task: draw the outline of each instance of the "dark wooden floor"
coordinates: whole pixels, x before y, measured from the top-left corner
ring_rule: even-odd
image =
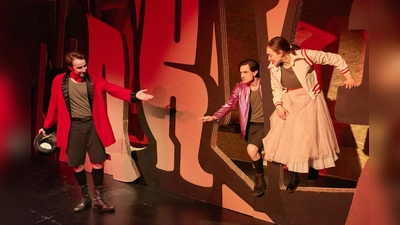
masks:
[[[105,175],[104,184],[105,191],[104,196],[106,202],[115,206],[117,210],[113,213],[105,213],[91,208],[79,213],[74,213],[73,208],[81,199],[79,190],[72,171],[66,163],[57,161],[47,157],[32,154],[31,159],[31,224],[44,225],[59,225],[63,224],[68,225],[83,225],[87,224],[100,225],[128,225],[132,224],[139,225],[266,225],[271,224],[261,220],[199,201],[167,192],[144,185],[137,182],[127,183],[116,181],[109,175]],[[90,193],[93,194],[93,182],[89,173],[88,180],[90,189]]]
[[[35,153],[31,154],[31,224],[43,225],[52,224],[82,225],[87,224],[103,225],[113,224],[164,225],[266,225],[270,223],[239,213],[196,200],[164,191],[135,182],[127,183],[114,180],[111,175],[105,175],[104,182],[105,191],[104,196],[107,203],[114,205],[117,210],[113,213],[106,213],[91,208],[79,213],[74,213],[73,209],[80,200],[80,192],[71,168],[66,163],[55,160],[50,157],[41,156]],[[346,181],[320,176],[316,182],[311,183],[307,182],[307,174],[301,174],[302,179],[299,186],[310,186],[346,188],[352,188],[356,186],[355,182]],[[252,179],[254,178],[251,163],[236,161],[234,163],[240,168]],[[93,195],[93,182],[91,176],[87,174],[91,194]],[[284,179],[286,184],[290,178],[290,174],[285,170]]]

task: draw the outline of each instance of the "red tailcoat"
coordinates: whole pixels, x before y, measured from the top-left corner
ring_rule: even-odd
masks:
[[[110,83],[101,76],[90,76],[87,74],[85,78],[87,86],[89,101],[91,107],[94,124],[97,133],[104,147],[110,146],[112,144],[116,142],[108,116],[106,106],[104,102],[103,95],[105,92],[116,98],[130,102],[136,102],[135,93],[131,90],[126,89],[117,85]],[[67,149],[68,140],[71,123],[71,109],[69,100],[68,85],[69,77],[69,72],[60,74],[55,77],[52,84],[51,95],[49,106],[46,118],[44,122],[44,128],[50,128],[58,122],[56,134],[58,147]]]

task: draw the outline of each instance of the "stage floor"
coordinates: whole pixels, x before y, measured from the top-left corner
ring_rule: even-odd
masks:
[[[91,208],[79,213],[74,213],[73,209],[81,200],[80,193],[72,169],[68,167],[66,163],[33,153],[31,157],[31,224],[44,225],[51,224],[84,225],[88,224],[99,225],[119,224],[156,225],[266,225],[270,223],[239,213],[196,200],[147,186],[136,181],[127,183],[114,180],[111,175],[104,175],[104,198],[106,202],[116,207],[115,213],[107,213]],[[301,174],[301,181],[299,186],[332,187],[341,188],[352,188],[356,187],[356,182],[347,181],[321,176],[313,183],[307,182],[307,174]],[[250,163],[241,161],[233,161],[240,169],[252,179],[254,179],[253,171]],[[89,173],[88,180],[91,195],[93,196],[93,182]],[[290,172],[285,171],[284,176],[285,184],[290,180]],[[266,165],[264,171],[268,174]]]
[[[135,182],[127,183],[114,180],[111,175],[105,175],[104,180],[104,198],[106,202],[116,207],[115,213],[107,213],[91,208],[79,213],[74,213],[73,208],[81,201],[80,191],[77,185],[72,169],[68,167],[66,163],[55,160],[51,158],[32,154],[31,159],[31,224],[41,225],[54,224],[58,225],[62,224],[69,225],[84,225],[88,224],[99,225],[108,225],[112,224],[119,225],[128,225],[132,224],[139,225],[265,225],[272,224],[252,217],[206,203],[157,189]],[[93,184],[91,176],[87,176],[91,194],[93,197]]]

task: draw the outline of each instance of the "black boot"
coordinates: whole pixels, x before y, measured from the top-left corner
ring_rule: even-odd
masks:
[[[319,173],[318,170],[315,169],[311,167],[309,167],[308,177],[308,181],[310,182],[314,182],[319,177]]]
[[[74,208],[74,212],[80,212],[86,209],[91,203],[92,202],[91,197],[88,190],[88,186],[86,185],[82,185],[84,186],[80,186],[82,197],[82,201]]]
[[[289,183],[286,188],[287,192],[292,193],[297,189],[298,184],[300,181],[300,180],[299,176],[297,172],[292,172],[292,177]]]
[[[103,186],[96,186],[94,192],[94,196],[93,201],[92,208],[97,208],[102,210],[103,211],[114,211],[115,207],[113,206],[108,205],[103,199],[102,194],[103,196]]]
[[[265,192],[266,186],[266,182],[264,178],[264,173],[259,174],[258,175],[256,171],[255,174],[255,178],[254,185],[253,196],[259,197],[260,196]]]

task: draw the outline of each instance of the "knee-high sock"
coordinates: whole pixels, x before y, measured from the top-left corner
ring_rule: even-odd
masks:
[[[103,183],[104,172],[104,168],[98,169],[94,169],[93,167],[92,171],[92,175],[94,184],[94,186],[101,186]]]
[[[78,183],[79,186],[82,186],[87,184],[86,176],[86,172],[87,171],[83,170],[79,172],[74,172],[74,174]]]
[[[259,157],[261,158],[256,161],[252,161],[253,164],[256,172],[258,174],[263,174],[264,172],[263,166],[263,162],[262,157]]]

